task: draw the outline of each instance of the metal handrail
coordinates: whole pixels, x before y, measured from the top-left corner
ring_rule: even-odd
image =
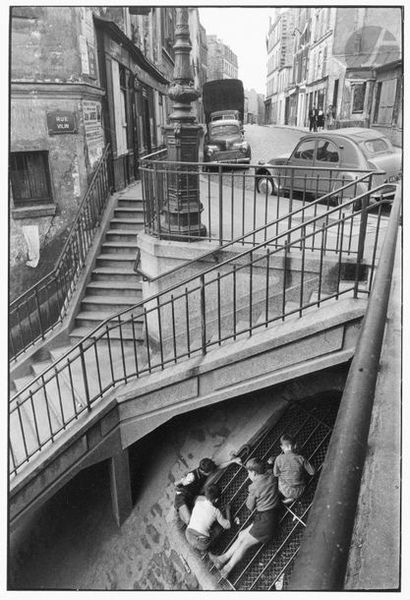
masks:
[[[343,586],[357,507],[363,468],[367,452],[367,441],[370,425],[390,292],[401,207],[401,181],[397,189],[382,251],[383,260],[379,263],[359,337],[355,354],[350,368],[325,463],[319,482],[304,538],[294,568],[288,590],[342,590]]]
[[[22,294],[15,299],[10,304],[10,308],[19,303],[23,297],[33,292],[36,288],[40,287],[42,283],[58,271],[60,263],[65,253],[71,237],[79,220],[81,217],[82,210],[86,203],[92,187],[99,173],[100,166],[106,158],[110,149],[110,145],[108,143],[96,168],[87,190],[78,208],[77,214],[70,228],[68,236],[52,270]]]
[[[301,212],[310,211],[318,205],[323,203],[323,201],[328,200],[337,193],[343,192],[353,185],[355,186],[366,179],[370,175],[371,177],[371,172],[366,171],[362,176],[326,194],[307,204],[303,203],[303,206],[298,208],[283,216],[275,219],[252,230],[238,237],[233,240],[229,241],[215,249],[202,254],[196,258],[192,259],[165,272],[153,277],[138,267],[137,260],[136,262],[135,271],[143,277],[147,281],[151,283],[159,280],[169,275],[174,274],[192,264],[203,260],[209,258],[235,244],[242,242],[247,238],[253,237],[258,233],[284,221],[288,221]],[[326,207],[329,209],[329,202]]]
[[[356,197],[328,211],[258,244],[251,248],[173,286],[107,319],[62,356],[11,399],[10,416],[20,421],[21,434],[24,440],[21,412],[26,402],[35,415],[36,399],[48,406],[46,385],[54,381],[55,391],[61,402],[59,378],[68,378],[73,400],[73,415],[66,417],[61,405],[61,424],[57,430],[51,425],[50,414],[47,438],[41,440],[37,433],[37,446],[25,452],[25,458],[16,460],[11,449],[12,474],[47,443],[51,441],[84,411],[90,411],[94,402],[119,383],[152,372],[153,368],[162,368],[190,356],[199,351],[205,353],[209,347],[245,333],[252,335],[254,330],[295,313],[300,313],[312,306],[318,306],[329,299],[353,292],[356,298],[358,291],[368,292],[368,288],[358,290],[359,272],[356,266],[354,283],[340,290],[342,255],[350,255],[350,249],[344,248],[344,226],[357,219],[365,223],[369,209],[365,200],[361,211],[345,215],[345,211],[357,201]],[[285,307],[288,287],[286,274],[282,279],[282,291],[275,289],[277,308],[273,313],[269,313],[269,304],[272,291],[269,282],[269,262],[274,254],[284,253],[285,261],[293,247],[301,254],[301,278],[298,305]],[[327,250],[327,235],[332,227],[335,233],[336,249],[330,248],[338,257],[335,264],[337,278],[336,287],[331,291],[325,291],[322,285],[323,257]],[[321,240],[319,259],[319,272],[314,284],[318,299],[310,300],[312,282],[304,279],[306,253],[314,247],[315,235]],[[226,334],[220,331],[220,319],[224,318],[220,302],[220,285],[223,279],[230,277],[235,291],[230,299],[229,312],[233,319],[232,329]],[[249,286],[249,305],[246,309],[249,325],[237,327],[236,317],[243,313],[242,293],[238,303],[236,297],[236,278],[242,270],[243,283]],[[181,331],[176,335],[174,311],[175,302],[186,303],[186,332],[182,347],[177,347]],[[141,366],[138,360],[134,327],[141,319],[144,326],[146,363]],[[148,327],[150,318],[157,319],[159,330],[159,346],[160,356],[152,360],[152,353],[156,351],[151,344]],[[262,297],[253,294],[252,278],[253,268],[261,265],[266,271],[266,287],[256,288],[256,294],[262,293]],[[123,335],[127,327],[132,329],[131,343],[134,348],[135,364],[127,367]],[[217,286],[218,306],[206,310],[205,294],[212,284]],[[170,311],[167,337],[163,339],[161,320],[161,311]],[[95,359],[96,374],[90,381],[84,356]],[[372,261],[369,269],[373,274],[382,204],[380,204]],[[106,356],[107,349],[108,344],[110,370],[100,373],[100,354]],[[189,308],[197,310],[198,294],[200,298],[200,310],[201,320],[192,324]],[[117,350],[112,347],[112,335],[115,330],[119,334]],[[253,319],[253,303],[263,318],[257,322]],[[217,338],[210,341],[209,332],[218,325]],[[273,239],[283,241],[272,249],[266,247]],[[220,274],[219,268],[232,264],[232,269]],[[82,405],[77,406],[75,398],[80,389]],[[339,219],[329,221],[329,216],[338,212]],[[174,357],[168,352],[169,344],[173,344]],[[364,199],[375,191],[370,190],[362,195]],[[246,258],[241,264],[236,264],[237,258]],[[74,386],[73,369],[77,369]],[[359,257],[355,251],[356,263],[360,263]],[[311,239],[313,243],[312,248],[306,243]],[[198,340],[199,324],[201,328],[201,336]],[[267,253],[259,252],[264,246]],[[362,237],[366,233],[361,226]],[[209,273],[212,278],[204,280]],[[119,363],[123,369],[118,373]],[[382,184],[376,190],[386,187]],[[265,306],[261,314],[259,308]],[[315,228],[318,221],[321,227]],[[228,310],[224,303],[223,310]]]
[[[9,307],[9,315],[17,315],[17,323],[10,327],[10,360],[14,360],[39,339],[44,337],[63,317],[67,310],[67,303],[73,292],[74,284],[84,263],[86,254],[94,237],[89,228],[96,228],[111,191],[111,179],[108,161],[110,147],[108,143],[98,163],[86,192],[81,202],[74,220],[70,227],[69,233],[53,269],[47,274],[12,302]],[[47,290],[46,299],[41,304],[40,295]],[[71,268],[71,274],[67,268],[67,260]],[[47,319],[47,324],[43,323],[44,313]]]
[[[114,324],[115,327],[120,328],[123,323],[120,319],[123,315],[134,312],[145,305],[158,301],[160,297],[172,293],[175,289],[184,287],[188,288],[190,284],[198,279],[200,275],[193,275],[176,284],[171,284],[170,286],[146,299],[140,301],[131,307],[128,307],[108,317],[100,323],[90,332],[80,340],[77,344],[73,346],[49,367],[47,368],[10,399],[12,401],[25,392],[39,380],[43,377],[57,365],[72,354],[88,340],[94,337],[98,331],[104,331],[109,324]],[[330,210],[323,215],[319,215],[309,220],[258,244],[240,253],[202,271],[200,276],[204,277],[215,270],[232,263],[236,263],[240,259],[255,254],[255,251],[259,250],[270,243],[283,237],[288,238],[291,234],[310,226],[328,216],[336,212],[347,208],[360,198],[368,196],[372,192],[384,188],[387,184],[382,184],[376,188],[344,203]],[[274,249],[271,254],[282,251],[285,245],[295,245],[309,238],[320,235],[321,231],[325,231],[333,227],[338,226],[347,220],[353,218],[357,215],[349,215],[348,217],[344,216],[325,225],[321,229],[317,229],[288,244],[287,242],[279,247]],[[367,207],[362,210],[362,214],[366,214],[370,211],[372,207]],[[387,201],[379,201],[379,207],[391,203]]]

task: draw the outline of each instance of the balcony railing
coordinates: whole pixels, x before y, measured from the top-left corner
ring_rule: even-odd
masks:
[[[41,339],[59,323],[65,315],[77,281],[85,264],[87,254],[93,240],[111,192],[111,181],[109,160],[110,150],[107,145],[98,164],[87,191],[81,203],[76,217],[70,229],[68,237],[52,271],[11,303],[9,309],[9,353],[10,359],[16,359],[37,341]]]
[[[382,191],[384,186],[379,186],[313,217],[307,211],[299,213],[301,221],[292,220],[292,228],[276,229],[276,220],[268,223],[262,229],[248,233],[250,237],[260,234],[260,240],[216,265],[178,283],[124,311],[106,320],[10,400],[10,474],[14,475],[45,446],[55,441],[63,431],[83,413],[91,411],[95,403],[116,385],[151,373],[196,355],[204,354],[228,340],[234,340],[241,336],[252,336],[255,332],[293,315],[301,317],[307,309],[339,297],[369,295],[377,259],[377,251],[384,224],[383,210],[387,202],[381,201],[372,217],[371,228],[366,227],[369,211],[374,209],[367,206],[370,194]],[[285,266],[295,259],[300,269],[291,279]],[[353,210],[359,199],[362,204],[362,211]],[[279,221],[286,221],[290,215],[283,215]],[[356,235],[346,235],[350,231]]]

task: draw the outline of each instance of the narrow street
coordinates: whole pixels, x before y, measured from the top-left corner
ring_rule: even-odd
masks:
[[[252,164],[257,164],[260,160],[267,161],[274,157],[288,153],[290,154],[299,139],[304,135],[303,131],[289,127],[260,126],[255,124],[249,125],[245,125],[245,137],[249,143],[252,150]]]

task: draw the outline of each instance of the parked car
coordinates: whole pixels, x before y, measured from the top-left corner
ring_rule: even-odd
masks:
[[[205,137],[204,146],[204,161],[211,163],[226,163],[249,164],[251,160],[251,149],[249,144],[244,138],[243,132],[239,120],[227,119],[209,122],[208,127],[208,131]]]
[[[402,166],[401,152],[393,147],[389,139],[374,129],[360,128],[344,128],[344,129],[324,131],[304,135],[299,141],[291,154],[274,158],[266,162],[261,161],[256,169],[256,184],[258,192],[266,194],[281,193],[290,189],[303,193],[315,199],[336,189],[361,175],[348,170],[359,169],[373,171],[372,187],[385,183],[392,183],[383,190],[383,197],[394,196],[397,180],[401,178]],[[368,188],[366,183],[358,183],[355,191],[353,185],[336,198],[336,202],[364,193]],[[300,167],[293,172],[293,179],[289,169],[274,168],[281,165]],[[311,167],[324,167],[325,171],[312,172]],[[371,197],[370,201],[375,203],[380,197],[380,193]],[[336,168],[347,169],[341,173],[330,171]]]

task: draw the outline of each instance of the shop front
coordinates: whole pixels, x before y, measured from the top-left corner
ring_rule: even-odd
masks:
[[[116,190],[122,189],[139,177],[139,161],[142,156],[152,151],[158,146],[156,119],[157,109],[154,101],[155,97],[166,93],[168,81],[119,28],[113,21],[94,16],[97,33],[98,55],[102,86],[106,91],[103,107],[103,124],[107,141],[112,145],[114,186]]]

